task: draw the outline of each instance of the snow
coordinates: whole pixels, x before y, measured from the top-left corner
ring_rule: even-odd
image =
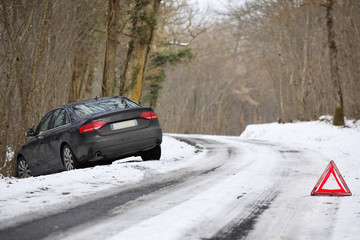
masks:
[[[347,127],[336,127],[331,125],[329,117],[323,117],[317,121],[280,124],[276,123],[248,125],[240,137],[188,135],[165,135],[162,146],[163,154],[161,161],[142,162],[139,158],[129,158],[117,161],[110,165],[22,179],[0,177],[0,230],[32,219],[59,212],[111,194],[119,189],[126,189],[149,178],[155,179],[177,171],[197,170],[207,166],[223,165],[218,170],[222,175],[211,175],[201,178],[201,183],[194,182],[174,190],[168,190],[160,196],[144,199],[151,207],[144,204],[133,210],[130,209],[102,222],[95,227],[57,236],[57,239],[83,239],[94,236],[104,239],[195,239],[202,237],[212,237],[219,227],[223,228],[232,223],[251,216],[251,212],[260,211],[256,205],[269,206],[256,221],[255,230],[249,233],[248,239],[308,239],[310,235],[312,239],[356,239],[360,233],[360,203],[360,158],[360,121],[347,120]],[[330,161],[334,160],[353,195],[349,197],[310,197],[310,192]],[[209,150],[200,145],[195,147],[176,139],[177,136],[219,141],[228,147],[215,146],[211,155]],[[109,221],[124,222],[129,221],[128,225],[110,227]],[[226,163],[219,161],[224,155],[229,155],[228,148],[234,151]],[[143,213],[131,223],[128,217],[136,214]],[[150,214],[150,208],[157,213]],[[249,214],[243,211],[249,208]]]
[[[355,187],[360,186],[358,181],[360,177],[359,171],[355,171],[360,169],[360,121],[348,120],[346,122],[346,127],[339,127],[331,125],[331,118],[324,116],[317,121],[307,122],[300,122],[284,124],[273,123],[269,124],[248,125],[240,137],[248,139],[257,139],[266,140],[283,144],[295,146],[302,146],[319,152],[329,160],[334,160],[344,178],[347,177],[348,185]],[[326,163],[323,167],[325,171],[327,165]]]
[[[346,120],[346,127],[339,127],[331,125],[332,118],[324,116],[317,121],[309,122],[300,122],[284,124],[273,123],[269,124],[249,125],[241,135],[240,138],[246,138],[266,140],[294,146],[300,146],[320,152],[328,161],[321,166],[322,168],[316,169],[320,177],[330,160],[334,160],[345,181],[352,193],[352,197],[342,197],[336,200],[332,197],[321,197],[321,199],[331,207],[335,207],[333,203],[339,208],[333,223],[333,235],[330,239],[358,239],[360,234],[360,225],[353,223],[358,223],[360,219],[360,121]],[[314,216],[309,216],[310,220]]]
[[[110,165],[90,168],[36,177],[31,177],[26,179],[8,178],[0,177],[0,229],[38,217],[44,216],[51,213],[55,213],[93,200],[97,198],[112,194],[112,190],[116,188],[127,186],[142,180],[149,171],[153,174],[167,172],[190,165],[198,155],[193,147],[183,142],[178,141],[173,138],[165,136],[162,148],[163,154],[162,161],[156,161],[142,162],[140,157],[129,158],[117,161]]]

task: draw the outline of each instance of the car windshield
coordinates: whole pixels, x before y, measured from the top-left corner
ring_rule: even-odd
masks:
[[[76,114],[80,117],[85,117],[105,112],[119,110],[128,108],[132,108],[139,107],[139,105],[132,101],[125,98],[114,98],[110,99],[100,100],[96,101],[87,103],[82,103],[74,106],[73,108]]]

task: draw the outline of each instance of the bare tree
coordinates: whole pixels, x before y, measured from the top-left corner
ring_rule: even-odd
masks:
[[[331,115],[336,107],[335,97],[338,89],[331,77],[331,67],[329,59],[332,54],[328,40],[328,27],[326,2],[315,0],[296,1],[280,0],[258,0],[239,5],[234,1],[229,1],[229,10],[224,17],[226,21],[219,23],[219,27],[209,27],[210,31],[200,37],[201,43],[194,41],[192,45],[196,58],[192,64],[167,67],[166,72],[167,77],[157,107],[165,131],[189,133],[239,134],[246,124],[273,121],[287,122],[297,120],[313,120],[324,114]],[[337,1],[331,15],[338,20],[333,23],[333,30],[338,33],[333,39],[336,43],[337,53],[338,74],[344,96],[343,101],[347,117],[359,118],[360,95],[359,74],[359,46],[360,6],[357,1]]]
[[[2,114],[0,115],[1,121],[7,123],[5,127],[0,129],[0,173],[7,176],[15,175],[16,157],[16,152],[21,144],[25,142],[24,132],[26,128],[32,127],[38,122],[45,112],[56,106],[67,102],[71,86],[71,76],[73,72],[72,68],[76,52],[85,44],[89,32],[81,31],[88,26],[92,25],[93,17],[100,8],[100,1],[94,1],[89,4],[87,1],[32,1],[30,5],[26,0],[18,2],[3,0],[0,3],[0,41],[4,47],[0,49],[1,76],[0,81],[0,95],[3,100],[0,106]]]
[[[30,26],[30,23],[26,29],[20,39],[15,35],[14,26],[16,24],[14,18],[20,11],[16,10],[12,12],[13,8],[8,6],[6,1],[2,1],[2,7],[4,19],[4,26],[7,35],[12,42],[11,45],[11,49],[14,50],[15,55],[13,55],[13,63],[10,67],[10,74],[7,75],[10,84],[7,89],[3,109],[5,113],[5,119],[1,119],[7,122],[11,121],[12,110],[8,107],[14,107],[9,104],[14,96],[11,96],[11,93],[20,97],[21,101],[21,117],[18,121],[18,131],[23,133],[30,121],[30,116],[33,111],[33,101],[32,100],[36,92],[39,92],[40,82],[39,83],[38,73],[40,68],[41,62],[46,46],[46,40],[48,33],[51,15],[52,1],[47,1],[44,6],[45,7],[39,11],[42,11],[42,16],[39,22],[36,35],[37,36],[34,48],[33,60],[30,68],[31,76],[27,91],[23,89],[20,83],[19,75],[20,71],[18,64],[20,57],[19,57],[22,46],[18,45],[20,40],[25,37]],[[6,152],[10,149],[13,151],[13,149],[18,149],[20,145],[24,142],[24,138],[16,134],[14,146],[8,146],[6,138],[10,134],[5,133],[3,142],[2,140],[1,152],[5,154],[2,154],[1,162],[4,167],[3,172],[7,175],[12,175],[15,173],[16,165],[16,161],[11,161],[11,163],[6,166]],[[35,10],[33,9],[28,17],[31,19]],[[17,92],[12,88],[16,86],[19,87],[19,91]],[[12,17],[8,15],[12,13]],[[7,103],[10,105],[5,105]]]
[[[116,82],[115,75],[116,59],[116,55],[118,43],[118,37],[120,29],[119,21],[120,7],[120,0],[109,0],[108,3],[107,21],[105,50],[103,68],[102,80],[101,89],[101,96],[110,96],[114,94],[115,87]]]
[[[352,107],[346,112],[349,117],[358,115],[354,102],[360,100],[352,90],[359,89],[354,83],[353,76],[357,75],[356,71],[348,71],[356,68],[352,59],[356,59],[359,49],[344,42],[349,40],[353,43],[357,42],[349,39],[356,39],[355,17],[354,13],[359,10],[359,5],[352,1],[339,1],[335,10],[329,10],[329,4],[335,4],[335,2],[324,2],[315,0],[295,1],[274,0],[274,1],[259,0],[249,2],[242,6],[231,6],[229,15],[238,33],[242,35],[240,42],[242,46],[246,45],[247,51],[251,51],[256,56],[260,57],[261,64],[267,68],[268,75],[274,82],[278,104],[280,121],[291,121],[296,119],[305,120],[315,119],[324,114],[333,114],[332,108],[336,108],[336,101],[339,109],[342,101],[345,107]],[[343,91],[352,95],[352,99],[341,100],[340,95]],[[333,15],[340,20],[329,25],[329,18]],[[352,46],[352,55],[348,52],[349,46]],[[339,50],[340,45],[341,58],[337,57]],[[334,31],[347,35],[339,34],[335,36]],[[350,19],[352,24],[346,24]],[[339,79],[344,79],[340,85]],[[334,75],[336,80],[331,80]],[[347,11],[349,15],[343,14]],[[345,57],[345,52],[349,53]],[[330,59],[332,63],[328,64]],[[334,45],[337,49],[335,52]]]
[[[326,14],[327,24],[328,40],[330,67],[332,81],[334,85],[334,88],[336,92],[335,96],[336,106],[333,120],[333,124],[339,126],[344,124],[344,104],[341,83],[339,75],[338,62],[337,51],[337,47],[335,39],[335,33],[332,13],[335,0],[327,0],[326,4],[326,10],[327,8]]]
[[[270,121],[275,119],[276,111],[274,107],[275,100],[272,95],[271,80],[263,81],[264,73],[254,72],[252,68],[256,66],[256,61],[246,62],[250,59],[239,57],[237,43],[231,38],[232,26],[223,22],[217,26],[209,27],[206,32],[194,39],[191,46],[196,57],[190,64],[182,64],[166,67],[167,79],[161,92],[156,109],[162,121],[162,127],[168,132],[239,135],[248,123]]]

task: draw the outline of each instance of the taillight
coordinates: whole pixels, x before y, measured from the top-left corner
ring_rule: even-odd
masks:
[[[93,131],[97,130],[106,124],[106,122],[101,120],[99,121],[97,121],[90,123],[84,125],[79,128],[80,133],[84,133]]]
[[[142,118],[151,120],[152,119],[157,119],[158,117],[155,112],[151,112],[153,111],[149,112],[144,112],[140,114],[141,119]]]

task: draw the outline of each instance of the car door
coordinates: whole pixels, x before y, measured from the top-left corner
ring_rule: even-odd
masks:
[[[63,164],[62,164],[60,152],[60,145],[68,136],[68,130],[70,126],[70,119],[66,110],[62,108],[54,110],[53,116],[51,124],[51,129],[49,130],[44,143],[45,147],[45,153],[47,164],[49,167],[49,171],[54,170],[59,170],[63,168]]]
[[[52,118],[53,113],[52,112],[48,112],[42,119],[38,125],[35,131],[35,135],[30,141],[27,148],[26,155],[26,159],[29,159],[29,163],[31,168],[33,172],[33,174],[42,173],[44,172],[44,169],[46,169],[46,164],[44,167],[45,157],[46,159],[45,152],[45,146],[44,144],[46,140],[46,137],[47,133],[50,129],[50,125]]]

